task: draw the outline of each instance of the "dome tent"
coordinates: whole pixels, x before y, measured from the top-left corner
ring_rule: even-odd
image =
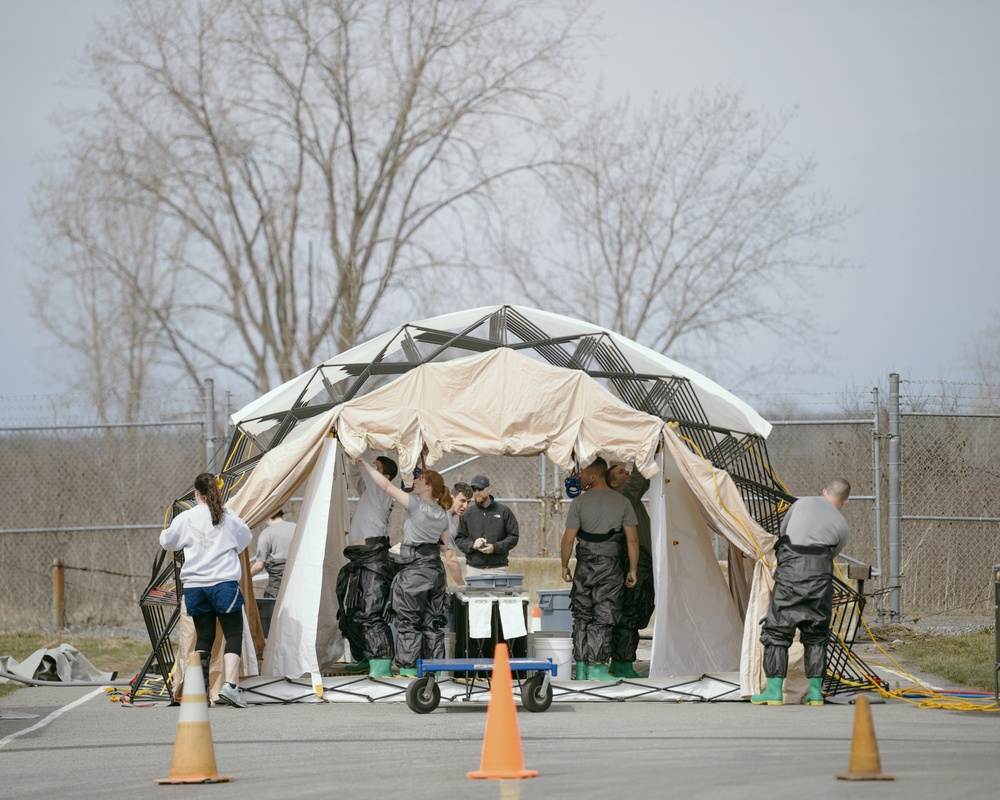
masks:
[[[756,625],[743,626],[745,605],[766,609],[769,571],[759,565],[772,546],[780,512],[791,497],[779,488],[768,467],[764,438],[771,427],[750,407],[705,377],[600,326],[530,309],[504,305],[470,310],[404,325],[337,356],[269,392],[234,415],[236,427],[224,470],[231,507],[254,526],[305,485],[305,499],[283,589],[275,610],[264,673],[294,675],[320,671],[343,654],[331,591],[340,559],[340,532],[348,525],[343,457],[368,449],[397,451],[402,472],[412,469],[425,445],[430,465],[444,452],[516,455],[544,452],[565,470],[598,456],[633,461],[648,476],[663,474],[650,488],[657,598],[651,676],[731,670],[741,663],[741,692],[755,691],[759,660]],[[752,561],[741,571],[733,557],[729,587],[716,563],[708,531],[721,534]],[[248,607],[252,628],[259,637],[255,609]]]

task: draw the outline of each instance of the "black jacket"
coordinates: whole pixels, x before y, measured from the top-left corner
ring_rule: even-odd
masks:
[[[517,545],[519,537],[519,527],[515,516],[509,507],[496,502],[491,495],[489,505],[484,508],[473,502],[460,518],[454,544],[466,555],[466,565],[481,569],[508,566],[508,553]],[[485,538],[487,542],[494,545],[494,553],[488,554],[472,549],[474,542],[480,537]]]

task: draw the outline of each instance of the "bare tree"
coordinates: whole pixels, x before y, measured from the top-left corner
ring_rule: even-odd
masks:
[[[510,225],[500,234],[508,263],[515,267],[526,295],[545,298],[552,307],[602,324],[672,357],[694,364],[705,361],[707,347],[723,353],[735,335],[765,329],[800,343],[809,339],[814,321],[808,318],[808,308],[795,302],[812,269],[821,265],[812,249],[846,218],[845,211],[830,208],[825,197],[810,194],[813,161],[791,159],[779,149],[788,117],[771,118],[746,109],[739,91],[696,92],[686,104],[654,98],[645,110],[631,110],[628,100],[606,103],[599,91],[583,121],[559,136],[559,168],[543,171],[549,207],[530,209],[527,223],[519,229]]]
[[[969,341],[962,345],[962,365],[972,377],[974,393],[981,409],[993,411],[1000,405],[1000,313],[994,310],[990,322],[986,325]]]
[[[66,173],[39,186],[38,209],[56,207],[75,180],[93,181],[114,195],[68,225],[37,217],[46,241],[69,259],[35,288],[42,302],[53,279],[70,285],[95,278],[95,265],[146,315],[157,341],[149,353],[162,362],[165,354],[195,384],[209,367],[230,372],[259,390],[292,377],[328,354],[352,346],[367,332],[412,271],[459,260],[462,246],[447,231],[446,215],[476,215],[494,183],[530,165],[520,139],[559,98],[558,89],[567,76],[583,15],[565,2],[545,10],[529,0],[211,0],[171,3],[154,0],[124,0],[119,17],[95,35],[87,59],[104,95],[99,107],[66,122]],[[131,266],[106,264],[118,233],[109,230],[108,214],[145,228],[152,258],[141,275]],[[120,321],[94,318],[90,329],[109,332]],[[177,246],[165,258],[154,237]]]
[[[153,371],[163,348],[162,333],[179,293],[176,272],[163,267],[176,262],[183,245],[158,227],[156,214],[137,200],[125,184],[109,185],[106,176],[94,172],[86,161],[78,161],[46,177],[36,191],[32,212],[45,237],[33,254],[37,270],[30,283],[36,315],[53,337],[65,357],[57,360],[58,375],[64,383],[89,395],[102,422],[121,417],[132,422],[140,417],[144,395],[169,383],[169,375],[155,380]]]

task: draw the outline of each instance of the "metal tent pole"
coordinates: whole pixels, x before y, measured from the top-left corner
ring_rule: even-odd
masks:
[[[901,617],[901,607],[900,590],[901,582],[900,477],[900,437],[899,382],[899,373],[890,373],[889,420],[889,521],[890,621],[898,621]]]
[[[874,418],[872,435],[873,439],[872,455],[874,507],[874,564],[877,570],[876,583],[876,620],[878,625],[882,625],[884,621],[884,598],[885,578],[883,570],[882,544],[881,491],[881,442],[879,396],[878,387],[873,387],[872,392]]]

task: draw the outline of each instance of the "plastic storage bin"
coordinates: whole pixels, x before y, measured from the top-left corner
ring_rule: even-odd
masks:
[[[570,589],[546,590],[538,589],[538,606],[541,612],[540,631],[573,631],[573,619],[570,607]]]
[[[484,575],[467,575],[465,578],[467,584],[471,587],[516,588],[523,586],[524,574],[486,574]]]

